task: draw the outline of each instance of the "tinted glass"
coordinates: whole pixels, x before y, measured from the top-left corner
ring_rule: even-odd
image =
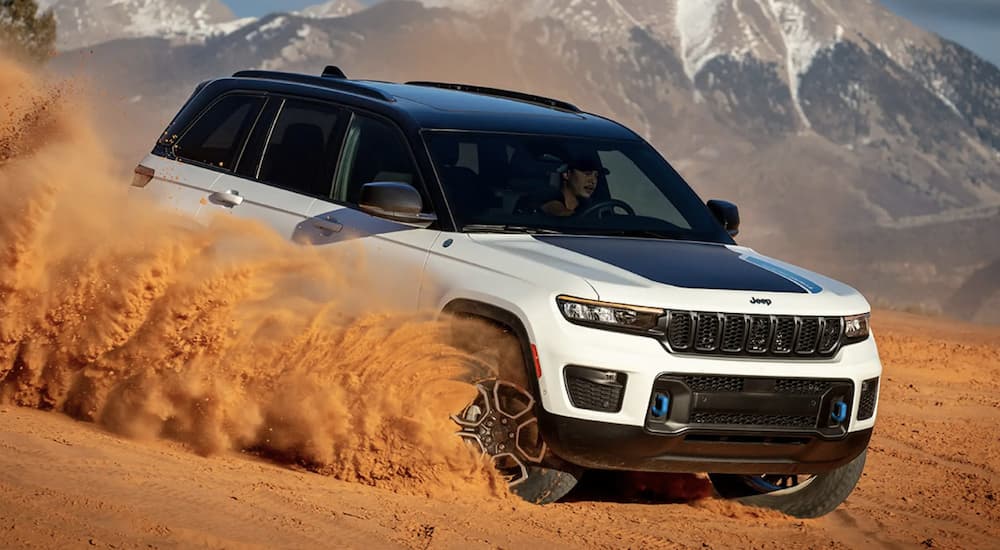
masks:
[[[646,143],[636,140],[607,140],[539,135],[434,131],[425,135],[450,206],[459,225],[467,230],[488,230],[517,231],[543,230],[577,234],[620,235],[732,243],[732,239],[681,177]]]
[[[193,125],[180,139],[175,150],[178,157],[231,172],[238,160],[243,147],[264,101],[260,96],[229,95],[214,103]]]
[[[308,194],[326,197],[330,197],[339,146],[337,136],[337,126],[340,110],[332,105],[288,99],[281,108],[273,128],[270,132],[270,139],[266,147],[257,177],[261,181]]]
[[[411,184],[419,190],[424,198],[425,211],[429,210],[429,202],[423,190],[407,143],[398,129],[383,121],[357,114],[352,121],[345,137],[343,159],[335,198],[340,201],[355,204],[359,203],[361,188],[364,184],[374,182],[402,182]]]

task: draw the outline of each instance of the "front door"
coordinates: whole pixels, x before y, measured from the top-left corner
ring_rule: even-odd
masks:
[[[418,307],[423,270],[431,247],[440,235],[439,231],[370,216],[359,210],[361,187],[366,183],[391,181],[411,184],[420,191],[424,199],[424,212],[431,212],[431,204],[410,149],[400,130],[390,120],[355,112],[346,132],[335,183],[330,199],[315,201],[309,209],[309,218],[300,227],[296,239],[322,246],[341,242],[340,254],[346,254],[364,285],[359,291],[367,293],[372,307],[414,310]]]

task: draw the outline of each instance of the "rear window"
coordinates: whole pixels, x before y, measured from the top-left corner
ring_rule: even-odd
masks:
[[[217,101],[202,114],[191,127],[179,140],[175,149],[175,154],[182,159],[232,172],[238,161],[244,145],[264,102],[263,97],[242,95],[228,95]]]

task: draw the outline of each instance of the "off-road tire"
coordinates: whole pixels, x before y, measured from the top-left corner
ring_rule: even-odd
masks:
[[[722,498],[733,499],[748,505],[774,509],[798,518],[814,518],[822,516],[835,510],[848,496],[853,490],[860,478],[865,464],[867,451],[863,451],[858,457],[841,467],[829,472],[816,475],[800,488],[782,491],[778,494],[760,493],[747,483],[746,476],[731,474],[708,474],[716,492]]]
[[[582,473],[582,469],[571,465],[564,465],[561,469],[551,468],[543,466],[532,466],[528,468],[528,478],[521,483],[511,488],[512,492],[524,500],[532,503],[541,505],[553,503],[561,499],[575,487]]]
[[[521,344],[517,337],[510,331],[498,326],[490,324],[482,329],[490,333],[488,349],[483,346],[484,339],[481,334],[476,338],[460,338],[466,342],[477,342],[465,350],[473,354],[477,361],[490,364],[488,370],[495,378],[518,386],[534,396],[536,410],[541,407],[537,400],[536,384],[530,379]],[[583,472],[583,468],[566,462],[546,451],[541,462],[537,464],[526,465],[527,477],[510,487],[512,493],[529,502],[536,504],[549,504],[559,500],[575,487]]]

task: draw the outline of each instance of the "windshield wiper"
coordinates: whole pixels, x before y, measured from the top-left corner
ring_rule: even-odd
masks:
[[[462,232],[479,233],[516,233],[539,234],[558,234],[563,231],[547,228],[533,227],[516,225],[494,224],[468,224],[461,227]]]
[[[597,236],[617,236],[647,238],[670,240],[681,240],[677,235],[660,231],[640,229],[572,229],[565,232],[573,234]]]

